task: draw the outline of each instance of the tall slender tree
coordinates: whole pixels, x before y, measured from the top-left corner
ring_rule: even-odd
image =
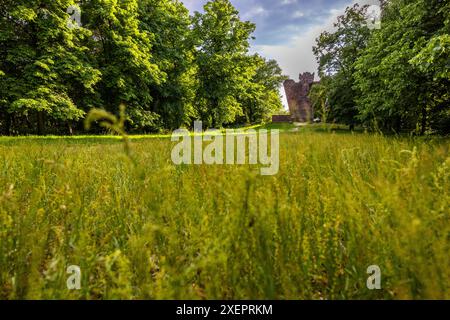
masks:
[[[289,78],[282,74],[282,71],[278,64],[275,60],[268,60],[257,54],[248,57],[248,65],[252,68],[253,75],[250,81],[246,82],[246,87],[239,99],[243,109],[244,119],[245,123],[255,123],[268,122],[273,114],[280,112],[283,108],[280,93],[280,89],[282,82]]]
[[[366,16],[367,6],[361,6],[356,3],[353,7],[348,7],[343,15],[339,16],[336,23],[334,24],[335,30],[330,32],[323,32],[316,40],[316,45],[312,48],[319,64],[319,74],[322,80],[321,90],[325,92],[330,108],[328,116],[329,120],[354,126],[357,122],[358,111],[356,107],[356,100],[357,96],[353,87],[355,83],[354,74],[355,71],[354,64],[357,59],[359,54],[366,46],[371,33],[366,24]],[[313,98],[317,96],[313,94]]]
[[[143,30],[154,35],[152,54],[155,62],[166,75],[165,81],[151,86],[150,91],[153,98],[152,110],[160,116],[161,126],[165,128],[175,129],[185,124],[189,124],[191,119],[195,117],[194,101],[197,87],[197,77],[194,56],[195,49],[193,40],[191,36],[191,23],[188,9],[178,0],[139,0],[139,15],[140,25]]]
[[[151,92],[152,86],[158,85],[165,80],[166,74],[162,72],[156,63],[152,53],[152,45],[155,40],[155,35],[147,30],[141,30],[139,19],[138,0],[91,0],[82,2],[83,24],[94,33],[90,44],[91,52],[95,55],[97,66],[103,77],[97,86],[105,108],[114,112],[118,112],[119,105],[126,104],[131,129],[152,130],[159,121],[159,115],[154,111],[153,106],[154,101]]]
[[[219,127],[225,124],[234,122],[238,116],[243,116],[243,109],[238,97],[242,95],[253,75],[252,68],[248,63],[247,54],[249,47],[249,41],[255,28],[255,24],[241,21],[238,13],[229,0],[214,0],[208,2],[204,7],[204,13],[196,12],[193,18],[193,35],[197,42],[196,62],[198,69],[199,88],[197,92],[197,110],[200,118],[209,126]]]

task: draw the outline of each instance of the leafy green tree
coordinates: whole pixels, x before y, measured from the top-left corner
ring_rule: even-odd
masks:
[[[327,82],[328,78],[324,77],[326,78],[322,78],[320,83],[314,85],[311,89],[309,95],[314,111],[314,117],[319,117],[323,123],[328,123],[329,114],[328,101]]]
[[[358,57],[359,52],[364,49],[370,36],[370,31],[366,23],[366,16],[367,6],[360,6],[357,4],[352,7],[347,8],[344,15],[339,16],[337,21],[334,25],[335,29],[333,32],[323,32],[316,40],[316,45],[312,48],[319,64],[319,76],[324,79],[322,86],[315,90],[320,90],[320,96],[325,95],[330,107],[329,114],[329,120],[347,124],[354,126],[357,122],[356,117],[358,113],[355,100],[356,96],[356,92],[353,88],[355,80],[354,77],[354,64]],[[319,104],[323,104],[322,100]]]
[[[195,61],[198,67],[198,76],[199,86],[197,91],[196,106],[199,117],[209,126],[220,127],[224,124],[233,123],[237,117],[243,115],[243,109],[239,99],[244,93],[254,74],[254,69],[246,55],[249,48],[249,40],[256,27],[253,23],[240,21],[238,12],[228,0],[214,0],[208,2],[204,7],[204,13],[196,12],[193,18],[193,36],[196,41],[197,49]]]
[[[88,111],[95,107],[116,115],[120,105],[126,105],[128,118],[124,125],[127,131],[146,132],[189,125],[193,119],[202,119],[210,126],[219,126],[241,122],[263,122],[282,107],[278,90],[284,78],[277,63],[249,53],[249,40],[255,28],[253,23],[240,21],[238,12],[228,0],[214,0],[205,4],[205,12],[191,16],[180,0],[81,0],[77,2],[81,11],[81,25],[70,24],[68,9],[75,5],[75,0],[2,0],[0,4],[0,125],[2,134],[37,132],[42,135],[46,128],[54,133],[72,132],[72,127],[82,128],[82,120]]]
[[[444,25],[430,38],[422,49],[410,62],[415,67],[426,77],[433,80],[429,82],[426,97],[427,104],[426,109],[427,115],[422,116],[422,134],[425,130],[436,131],[442,133],[450,133],[450,42],[450,2],[443,6],[437,11],[445,20]]]
[[[355,87],[359,92],[357,101],[360,120],[367,124],[371,124],[385,130],[392,129],[396,131],[404,130],[413,131],[422,134],[435,129],[443,129],[448,122],[449,94],[448,78],[446,78],[446,62],[448,58],[448,54],[445,34],[448,33],[448,3],[440,0],[393,0],[388,2],[383,13],[382,29],[374,31],[367,47],[356,62]]]
[[[153,86],[161,84],[167,76],[156,63],[152,53],[152,45],[155,40],[155,35],[147,30],[142,30],[139,19],[138,0],[90,0],[82,2],[83,21],[86,27],[94,33],[89,47],[95,55],[97,66],[102,74],[102,78],[98,85],[98,90],[100,94],[105,108],[112,112],[118,112],[119,105],[123,104],[127,105],[127,112],[129,116],[128,123],[132,129],[144,131],[153,130],[158,126],[159,116],[154,110],[154,101],[151,91]]]
[[[84,114],[83,107],[88,109],[94,90],[94,86],[99,79],[100,72],[92,67],[86,57],[87,48],[82,45],[83,39],[91,35],[89,31],[83,28],[74,28],[68,22],[69,16],[66,10],[75,2],[70,0],[4,0],[0,7],[0,67],[2,78],[0,89],[0,106],[5,124],[4,133],[10,134],[14,123],[19,126],[25,123],[33,132],[36,128],[38,134],[43,134],[47,122],[59,122],[68,123],[82,118]]]
[[[153,99],[152,110],[160,116],[162,127],[174,129],[189,123],[191,119],[195,117],[194,103],[197,86],[197,71],[194,59],[195,48],[190,29],[191,23],[189,12],[179,0],[139,0],[140,25],[142,29],[154,35],[152,50],[153,57],[160,70],[166,74],[165,81],[151,86],[150,91]]]
[[[253,66],[253,75],[242,95],[240,96],[239,100],[242,106],[244,115],[243,118],[246,123],[259,123],[269,121],[271,116],[283,109],[279,90],[282,82],[289,78],[282,74],[282,71],[278,64],[275,60],[268,60],[256,54],[248,57],[249,60],[248,64]]]

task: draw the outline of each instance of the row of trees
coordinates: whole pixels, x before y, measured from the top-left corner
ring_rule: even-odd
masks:
[[[76,4],[73,0],[2,0],[0,4],[0,120],[1,134],[36,133],[65,133],[82,128],[82,120],[90,109],[98,107],[117,114],[120,104],[127,105],[128,130],[144,132],[172,129],[191,124],[193,119],[203,120],[208,126],[218,127],[232,124],[263,121],[282,108],[278,89],[284,78],[277,63],[249,53],[249,41],[255,28],[252,23],[241,21],[238,12],[228,0],[213,0],[205,4],[203,13],[196,12],[193,17],[179,0],[87,0],[77,1],[81,14],[81,26],[69,22],[68,8]]]
[[[347,9],[344,15],[339,17],[333,32],[323,32],[316,41],[314,52],[318,60],[321,84],[312,88],[311,97],[319,113],[330,121],[355,125],[362,125],[378,130],[400,132],[405,131],[419,134],[436,133],[450,133],[450,2],[439,0],[383,0],[382,11],[381,29],[369,30],[366,22],[367,8],[356,5]]]

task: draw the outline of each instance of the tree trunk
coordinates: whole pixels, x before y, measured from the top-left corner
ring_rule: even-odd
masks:
[[[71,122],[68,122],[68,128],[70,137],[71,136],[73,136],[73,130]]]
[[[37,114],[37,127],[38,135],[44,135],[44,113],[41,111],[40,110]]]
[[[426,106],[422,107],[422,113],[421,130],[420,135],[424,135],[426,131],[427,121],[427,113]]]
[[[6,112],[5,117],[5,130],[4,134],[8,136],[11,135],[11,125],[12,121],[11,116],[10,114]]]

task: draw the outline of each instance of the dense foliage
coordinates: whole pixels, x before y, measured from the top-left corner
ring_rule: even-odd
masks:
[[[257,55],[249,55],[249,41],[255,28],[252,23],[240,21],[237,11],[228,0],[214,0],[207,3],[203,13],[195,13],[193,17],[179,0],[83,0],[4,0],[0,5],[0,134],[47,133],[72,133],[74,129],[82,130],[82,120],[90,109],[98,106],[116,114],[121,104],[127,105],[127,131],[148,132],[190,126],[195,119],[201,119],[210,125],[219,126],[244,122],[263,122],[282,107],[278,89],[284,78],[276,62],[266,60]],[[81,24],[71,22],[73,10],[68,10],[76,1],[81,12]]]
[[[321,87],[315,88],[312,97],[315,104],[320,105],[327,101],[329,120],[353,125],[360,124],[372,129],[398,132],[405,131],[419,134],[440,133],[450,133],[450,2],[440,0],[391,0],[384,2],[381,19],[381,29],[370,30],[365,22],[367,7],[356,6],[347,9],[346,13],[338,19],[333,32],[324,32],[318,39],[314,51],[320,65],[319,71],[323,81]],[[321,96],[317,91],[325,92]]]

